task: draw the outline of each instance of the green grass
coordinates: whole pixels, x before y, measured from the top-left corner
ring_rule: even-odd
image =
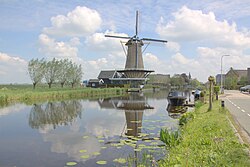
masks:
[[[169,153],[165,160],[161,162],[160,166],[206,166],[220,167],[224,166],[241,167],[245,167],[250,166],[250,160],[249,156],[244,149],[248,146],[246,145],[240,144],[231,127],[227,118],[228,112],[226,109],[221,109],[218,101],[214,102],[212,111],[207,112],[208,104],[206,104],[197,108],[194,113],[194,119],[191,120],[181,128],[181,132],[182,140],[180,144],[174,147],[170,148]]]
[[[121,88],[85,88],[81,87],[73,88],[68,87],[62,88],[58,86],[53,87],[50,89],[44,85],[39,86],[35,89],[32,88],[32,85],[0,85],[0,106],[8,105],[10,103],[20,102],[31,103],[40,101],[53,100],[71,99],[71,98],[75,99],[80,98],[86,98],[103,97],[120,95],[124,93],[125,93],[125,89]]]

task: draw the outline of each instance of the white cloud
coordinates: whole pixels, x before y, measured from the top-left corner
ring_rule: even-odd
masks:
[[[198,56],[191,58],[186,57],[188,56],[183,55],[180,53],[178,53],[172,56],[168,63],[164,64],[167,66],[172,67],[167,69],[170,74],[179,73],[185,72],[186,73],[190,72],[194,78],[198,78],[201,81],[206,82],[208,77],[208,76],[212,75],[215,76],[215,75],[220,73],[221,67],[221,56],[224,55],[230,55],[230,57],[224,57],[223,60],[223,73],[227,73],[231,66],[232,67],[238,69],[244,69],[246,70],[250,63],[250,56],[248,55],[244,55],[241,50],[233,49],[220,48],[220,47],[217,48],[199,47],[196,50]]]
[[[85,73],[84,74],[84,78],[97,78],[97,77],[101,70],[108,70],[123,69],[125,65],[125,57],[123,53],[119,53],[121,54],[108,54],[107,56],[96,59],[91,60],[83,62],[83,69]]]
[[[188,59],[181,54],[180,53],[176,53],[173,57],[172,55],[172,59],[176,62],[185,65],[183,64],[187,64],[191,62],[192,61]]]
[[[158,58],[159,57],[150,53],[146,53],[144,56],[144,63],[146,69],[151,69],[155,70],[155,73],[171,74],[171,75],[183,73],[188,73],[190,72],[193,78],[197,78],[201,81],[206,83],[208,76],[213,75],[220,73],[221,61],[221,56],[227,54],[231,56],[223,58],[223,72],[226,73],[231,66],[237,69],[245,69],[249,67],[250,61],[250,55],[244,55],[241,50],[234,49],[216,48],[200,47],[196,48],[197,56],[191,58],[179,52],[176,53],[166,60],[162,60]]]
[[[101,146],[96,137],[90,134],[84,133],[77,131],[78,132],[73,131],[69,131],[62,133],[59,131],[52,131],[48,133],[44,133],[42,134],[44,142],[49,142],[51,145],[51,152],[60,153],[65,153],[71,158],[79,162],[83,162],[87,160],[80,157],[83,155],[90,155],[89,159],[95,158],[95,155],[92,154],[95,152],[100,152],[101,148]],[[87,151],[86,153],[80,153],[79,150],[80,150],[83,149]],[[85,139],[81,137],[85,135],[89,137]]]
[[[75,46],[80,44],[80,42],[78,38],[72,38],[69,43],[61,41],[59,42],[45,34],[40,34],[39,37],[39,42],[40,46],[39,51],[43,53],[47,56],[49,57],[64,58],[74,59],[76,58],[78,53],[78,48]]]
[[[144,62],[144,68],[147,69],[154,70],[156,74],[157,73],[162,73],[164,74],[169,73],[169,67],[168,63],[160,59],[155,55],[151,53],[147,53],[143,56]]]
[[[0,109],[0,117],[14,113],[21,112],[25,109],[27,110],[27,107],[23,104],[17,104],[3,108]]]
[[[86,40],[87,47],[93,50],[98,51],[104,51],[117,52],[121,52],[122,50],[121,40],[122,41],[126,41],[128,40],[124,40],[117,38],[115,38],[105,37],[106,34],[111,35],[119,36],[124,37],[128,37],[128,35],[123,33],[116,33],[112,31],[108,31],[108,30],[104,33],[96,33],[88,37]]]
[[[26,83],[30,82],[27,71],[27,61],[19,57],[14,57],[9,55],[5,53],[1,53],[0,51],[0,79],[1,77],[0,83]]]
[[[98,12],[95,10],[90,9],[86,7],[77,6],[73,11],[69,12],[66,16],[62,15],[58,15],[56,16],[51,18],[51,21],[52,27],[47,27],[43,29],[43,33],[59,36],[71,36],[69,37],[76,36],[85,36],[89,35],[93,33],[100,28],[102,20]]]
[[[181,47],[177,42],[169,41],[168,41],[166,45],[166,47],[170,50],[175,52],[179,52]]]
[[[156,30],[159,35],[168,39],[175,41],[209,41],[214,44],[226,47],[244,47],[249,48],[250,44],[250,38],[245,33],[237,31],[237,26],[235,23],[229,24],[226,20],[222,21],[218,21],[215,16],[213,12],[209,12],[208,14],[204,14],[201,10],[192,10],[184,6],[173,14],[174,20],[164,23],[163,17],[159,22]]]

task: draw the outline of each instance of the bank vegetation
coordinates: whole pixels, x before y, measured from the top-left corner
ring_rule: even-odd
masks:
[[[250,160],[248,152],[249,145],[240,143],[233,130],[231,126],[229,121],[231,116],[227,109],[221,107],[219,101],[213,102],[213,109],[210,111],[208,111],[208,104],[201,105],[201,102],[197,107],[194,112],[184,114],[180,121],[181,126],[178,133],[174,132],[164,132],[163,130],[161,135],[170,138],[176,137],[179,141],[178,143],[171,143],[172,140],[165,139],[167,142],[167,149],[170,151],[165,160],[161,161],[160,166],[212,166],[216,167],[227,166],[232,166],[243,167],[250,166]]]
[[[50,100],[58,100],[71,99],[92,98],[106,97],[113,96],[118,96],[126,93],[126,89],[124,88],[87,88],[79,86],[74,88],[68,87],[62,88],[58,85],[54,85],[54,87],[53,88],[49,88],[45,85],[40,85],[35,89],[33,89],[31,85],[0,85],[0,106],[4,106],[10,104],[10,103],[23,102],[28,104],[32,104],[34,102],[38,102]]]

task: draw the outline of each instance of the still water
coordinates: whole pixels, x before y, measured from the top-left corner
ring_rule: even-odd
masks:
[[[168,91],[160,91],[156,92],[132,93],[125,96],[112,98],[91,100],[76,100],[40,103],[31,105],[17,104],[0,109],[0,167],[27,167],[31,166],[42,167],[60,167],[69,166],[71,161],[76,166],[96,167],[94,166],[137,166],[142,163],[150,163],[164,157],[166,153],[162,143],[159,139],[159,133],[161,128],[178,129],[178,120],[170,116],[173,115],[166,110],[168,103],[166,98]]]

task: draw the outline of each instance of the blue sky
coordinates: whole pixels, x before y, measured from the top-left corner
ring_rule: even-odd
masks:
[[[143,55],[145,69],[154,69],[156,73],[172,74],[179,73],[191,73],[192,77],[202,81],[206,81],[209,75],[215,75],[220,72],[220,60],[222,55],[229,54],[230,57],[223,57],[223,71],[226,72],[232,67],[238,69],[245,69],[250,66],[250,24],[249,20],[250,14],[250,0],[241,0],[237,1],[225,0],[217,1],[209,0],[197,1],[193,0],[187,1],[153,0],[140,0],[133,2],[129,1],[109,0],[106,1],[96,0],[0,0],[0,83],[30,83],[29,77],[27,73],[27,62],[33,58],[41,58],[52,59],[53,57],[60,58],[69,58],[83,66],[84,74],[83,79],[96,78],[100,70],[115,69],[120,69],[124,68],[125,62],[125,57],[119,39],[104,38],[104,34],[126,35],[131,36],[135,34],[135,13],[138,9],[140,13],[139,20],[139,36],[144,37],[165,39],[169,41],[168,44],[156,43],[151,43]]]

